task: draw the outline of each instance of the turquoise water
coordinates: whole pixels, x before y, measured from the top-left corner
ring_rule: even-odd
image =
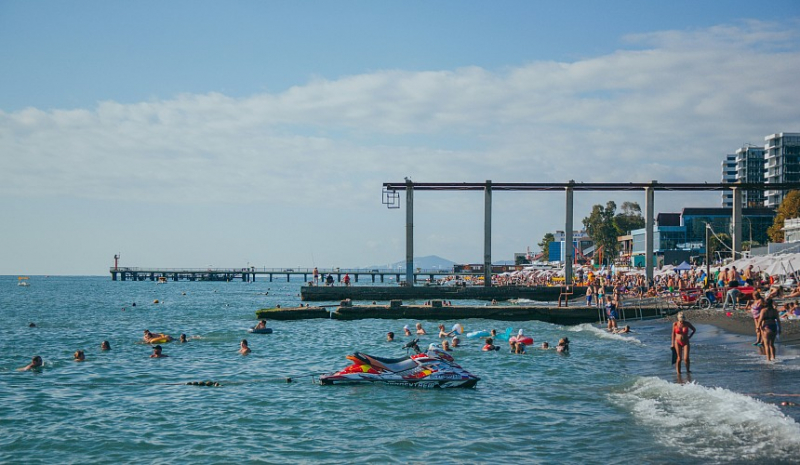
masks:
[[[254,310],[266,306],[299,304],[299,283],[191,283],[113,282],[107,277],[32,277],[29,289],[16,286],[16,277],[0,277],[0,341],[0,462],[172,462],[210,463],[239,461],[353,463],[376,462],[556,462],[607,463],[744,462],[793,463],[800,454],[800,408],[775,405],[784,400],[800,402],[800,357],[788,347],[779,347],[779,363],[766,363],[745,338],[700,325],[693,343],[693,382],[680,384],[669,361],[669,328],[664,322],[630,322],[636,333],[627,337],[608,334],[591,325],[566,327],[537,322],[460,321],[467,331],[511,326],[552,344],[565,335],[572,341],[570,356],[530,348],[527,355],[480,352],[480,341],[470,340],[453,354],[462,366],[483,378],[475,390],[423,390],[375,386],[318,386],[308,374],[333,371],[348,365],[344,356],[357,350],[384,356],[402,356],[402,341],[386,343],[385,334],[417,321],[393,320],[268,322],[275,334],[258,336],[245,331],[256,322]],[[191,342],[163,344],[167,359],[150,359],[151,347],[140,343],[142,330],[189,336]],[[41,372],[16,372],[38,353],[46,362]],[[237,353],[239,341],[246,337],[254,353],[245,358]],[[436,321],[421,322],[432,335],[422,339],[425,344],[436,341]],[[220,381],[221,387],[186,386],[186,381]],[[85,350],[86,363],[72,362],[73,351]],[[112,351],[99,351],[103,339],[111,342]]]

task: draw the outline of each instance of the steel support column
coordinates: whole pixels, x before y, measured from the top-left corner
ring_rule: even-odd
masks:
[[[491,181],[487,179],[485,190],[484,229],[484,287],[490,287],[492,283],[492,269],[491,246],[492,206],[492,190]]]
[[[413,242],[413,184],[411,180],[406,180],[406,254],[406,286],[414,286],[414,270],[413,255],[414,251]]]
[[[742,190],[736,187],[732,188],[733,197],[732,220],[731,226],[732,228],[732,239],[733,259],[735,260],[741,258],[742,244]]]
[[[654,274],[654,194],[656,181],[652,181],[653,186],[645,188],[646,199],[645,200],[645,250],[645,274],[648,284],[652,282]]]
[[[574,255],[573,244],[573,188],[574,180],[570,180],[569,185],[566,189],[565,236],[564,256],[565,266],[565,271],[564,278],[567,285],[572,284],[573,274],[573,259]]]

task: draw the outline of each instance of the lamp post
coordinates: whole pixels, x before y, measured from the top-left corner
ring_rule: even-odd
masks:
[[[706,272],[706,287],[710,287],[712,280],[710,274],[710,256],[711,258],[710,249],[710,233],[711,227],[707,222],[706,225],[705,238]]]

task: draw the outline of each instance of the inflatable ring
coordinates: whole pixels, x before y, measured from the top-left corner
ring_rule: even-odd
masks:
[[[272,334],[274,329],[270,328],[262,328],[260,329],[252,328],[247,331],[249,332],[257,334]]]
[[[156,337],[151,338],[148,342],[150,344],[159,344],[166,343],[172,341],[172,339],[169,335],[161,334]]]

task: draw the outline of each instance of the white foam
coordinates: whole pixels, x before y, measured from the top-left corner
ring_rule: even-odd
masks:
[[[641,378],[625,393],[612,395],[614,401],[630,408],[637,422],[653,430],[658,441],[668,448],[675,450],[686,456],[724,461],[778,460],[793,460],[800,455],[800,425],[780,411],[778,407],[722,388],[708,388],[694,383],[676,384],[654,377]]]
[[[621,341],[642,345],[644,345],[640,340],[630,335],[616,334],[610,332],[604,329],[597,328],[591,324],[586,323],[566,328],[570,331],[577,332],[587,332],[595,336],[606,339]]]

